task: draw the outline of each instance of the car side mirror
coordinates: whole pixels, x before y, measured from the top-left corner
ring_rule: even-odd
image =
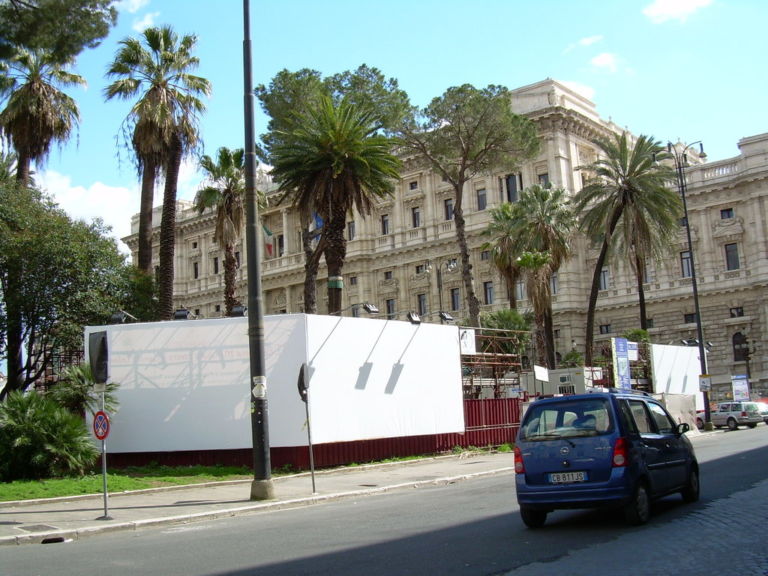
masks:
[[[686,433],[690,430],[690,425],[687,423],[678,423],[675,430],[677,435],[680,436]]]

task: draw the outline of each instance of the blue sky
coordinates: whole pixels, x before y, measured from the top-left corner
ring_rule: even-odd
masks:
[[[736,156],[738,139],[768,131],[765,57],[768,52],[768,1],[752,0],[251,0],[251,30],[254,84],[267,83],[280,69],[314,68],[327,75],[368,64],[397,79],[414,104],[422,106],[451,86],[467,83],[480,87],[498,83],[514,89],[549,77],[576,86],[596,103],[598,113],[637,134],[650,134],[660,140],[703,141],[711,161]],[[82,52],[74,70],[87,79],[89,88],[69,90],[82,110],[79,134],[60,150],[54,150],[45,166],[37,170],[43,185],[72,216],[88,220],[99,215],[113,227],[116,238],[130,233],[130,218],[139,208],[139,181],[127,152],[118,153],[116,137],[130,105],[125,102],[103,102],[104,73],[120,39],[139,33],[145,26],[171,24],[177,32],[198,34],[199,73],[214,85],[201,126],[206,153],[213,155],[219,146],[243,146],[242,2],[238,0],[122,0],[117,25],[99,48]],[[200,181],[193,160],[183,167],[178,197],[191,200]],[[264,133],[267,119],[257,111],[256,134]],[[156,205],[161,202],[162,190],[157,190]]]

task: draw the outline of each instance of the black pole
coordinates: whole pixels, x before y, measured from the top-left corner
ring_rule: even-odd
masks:
[[[245,177],[246,209],[246,241],[248,280],[248,333],[250,364],[250,402],[254,471],[254,478],[251,488],[250,500],[263,500],[273,498],[273,494],[268,427],[267,384],[265,372],[264,335],[260,257],[258,242],[259,235],[258,222],[258,202],[255,182],[256,168],[254,122],[254,99],[252,85],[249,0],[243,0],[244,29],[243,53],[244,73]]]
[[[673,153],[677,170],[678,186],[683,205],[686,231],[691,270],[691,278],[695,312],[698,344],[700,359],[700,365],[701,375],[708,375],[702,323],[698,293],[697,279],[695,267],[695,262],[691,234],[686,195],[687,187],[684,165],[687,150],[691,145],[686,146],[682,153],[678,154],[677,150],[674,150],[672,144],[668,143],[668,150]],[[711,422],[711,415],[709,403],[709,394],[708,390],[703,390],[703,397],[705,412],[705,422]]]

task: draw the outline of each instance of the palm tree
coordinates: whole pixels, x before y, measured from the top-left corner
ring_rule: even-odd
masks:
[[[324,221],[323,235],[325,260],[328,268],[328,311],[335,314],[341,310],[342,285],[340,280],[346,254],[346,239],[344,235],[348,215],[354,207],[362,215],[368,215],[376,200],[391,194],[399,174],[400,160],[392,154],[393,140],[378,133],[376,116],[368,109],[355,104],[344,98],[336,105],[330,97],[322,96],[302,114],[294,129],[281,135],[280,142],[271,149],[272,176],[283,194],[281,201],[287,197],[304,214],[317,213]]]
[[[17,154],[17,179],[23,187],[29,185],[30,167],[32,162],[40,164],[45,160],[54,142],[65,143],[80,120],[77,103],[60,89],[87,84],[82,77],[67,70],[68,62],[63,64],[54,60],[51,54],[43,51],[33,51],[19,50],[11,59],[0,64],[0,97],[6,98],[6,106],[0,113],[0,133],[11,143]]]
[[[519,216],[517,227],[518,250],[523,253],[545,255],[544,259],[532,258],[526,263],[521,261],[520,265],[526,270],[528,292],[539,329],[542,333],[546,363],[549,368],[555,368],[555,354],[551,286],[552,278],[571,254],[571,236],[576,224],[575,217],[566,199],[566,192],[560,188],[549,189],[537,185],[526,189],[521,193],[517,208]]]
[[[587,318],[585,360],[587,366],[591,365],[595,309],[600,285],[601,272],[610,248],[615,245],[614,235],[623,218],[624,222],[621,229],[627,245],[633,247],[642,258],[648,255],[644,242],[639,240],[639,234],[653,231],[652,221],[665,221],[670,214],[680,215],[679,198],[666,187],[675,177],[673,169],[655,160],[664,153],[659,141],[644,135],[639,136],[633,146],[629,141],[627,133],[595,141],[605,156],[583,168],[592,172],[593,176],[586,185],[574,198],[574,208],[580,219],[580,228],[594,241],[600,243],[600,250],[594,269]],[[642,266],[637,264],[638,274],[642,274]]]
[[[245,184],[244,149],[231,150],[222,146],[218,149],[216,161],[206,154],[201,158],[200,165],[206,175],[206,185],[198,191],[195,200],[195,207],[201,214],[207,209],[216,209],[216,223],[214,231],[214,240],[224,248],[225,256],[224,260],[225,306],[227,316],[231,315],[233,307],[240,303],[236,296],[236,285],[237,263],[235,255],[235,245],[241,236],[245,217]]]
[[[198,96],[210,94],[210,83],[205,79],[190,73],[199,65],[199,59],[191,55],[197,41],[196,35],[178,36],[170,26],[146,28],[139,38],[123,39],[106,75],[114,81],[104,91],[105,98],[132,99],[138,97],[124,122],[123,129],[130,141],[142,182],[139,222],[138,255],[138,267],[147,274],[152,274],[152,213],[155,181],[162,170],[165,174],[165,185],[161,234],[161,315],[168,319],[172,312],[173,238],[175,231],[175,203],[179,169],[182,157],[197,144],[197,115],[205,110]]]
[[[516,228],[519,218],[517,211],[519,204],[506,202],[490,210],[491,221],[483,234],[492,238],[483,244],[482,249],[490,251],[493,264],[505,279],[510,306],[513,310],[517,308],[516,285],[521,272],[517,261],[519,255],[515,247],[518,232]]]

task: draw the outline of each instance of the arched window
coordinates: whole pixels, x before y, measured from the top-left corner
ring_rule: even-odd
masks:
[[[747,336],[740,332],[736,332],[732,337],[733,356],[734,362],[744,361],[748,361],[748,356],[749,346]]]

